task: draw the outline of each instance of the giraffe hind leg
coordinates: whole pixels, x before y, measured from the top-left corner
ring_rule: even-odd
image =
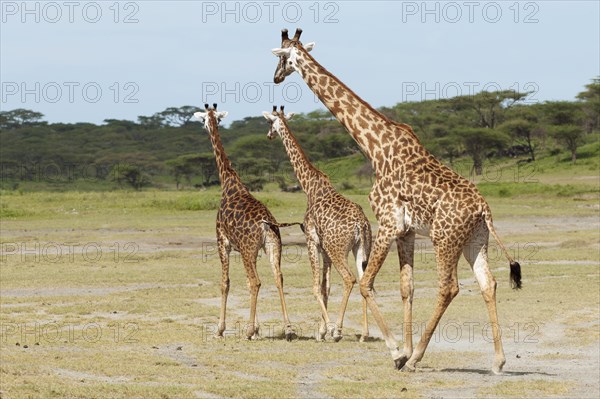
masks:
[[[400,267],[400,288],[404,311],[404,319],[403,328],[404,344],[402,356],[398,359],[397,366],[400,370],[403,367],[412,355],[413,350],[412,311],[412,307],[414,292],[413,270],[414,266],[414,252],[415,232],[409,231],[406,235],[396,240]]]
[[[289,320],[283,289],[283,276],[281,270],[281,244],[280,237],[271,231],[267,233],[267,239],[265,243],[265,250],[270,262],[274,276],[276,286],[278,290],[283,314],[285,339],[288,341],[292,340],[294,334],[293,329]]]
[[[324,252],[321,247],[320,251],[323,260],[321,282],[320,289],[321,295],[326,312],[327,317],[328,315],[328,301],[330,293],[331,285],[331,270],[332,262],[326,252]],[[319,329],[319,340],[324,340],[327,334],[329,333],[333,336],[334,328],[335,327],[332,323],[329,318],[322,317]]]
[[[470,242],[463,248],[463,254],[471,266],[477,280],[487,308],[492,329],[495,354],[492,370],[493,374],[501,374],[506,360],[503,349],[500,330],[498,320],[496,302],[496,282],[489,268],[487,251],[488,247],[489,232],[483,223],[477,227]]]
[[[338,253],[333,260],[333,263],[340,274],[343,280],[344,292],[335,328],[332,335],[335,342],[339,342],[343,336],[342,334],[343,322],[350,294],[355,283],[356,283],[356,279],[349,269],[347,263],[347,256]]]
[[[367,266],[368,262],[365,255],[365,243],[361,241],[353,249],[353,254],[355,258],[358,278],[360,280]],[[365,297],[362,300],[362,315],[363,327],[359,342],[366,342],[369,338],[369,331],[367,311],[367,303]]]
[[[258,338],[258,326],[256,309],[257,307],[257,299],[261,284],[260,280],[257,273],[256,265],[258,250],[253,251],[247,251],[241,255],[247,275],[247,282],[250,293],[250,315],[248,325],[246,331],[246,335],[247,339],[254,339]]]
[[[398,360],[401,356],[396,339],[395,338],[384,318],[375,300],[373,290],[373,286],[375,278],[387,256],[389,249],[389,245],[392,239],[394,228],[381,224],[373,244],[371,252],[369,256],[368,264],[363,276],[360,281],[360,290],[361,294],[366,301],[369,309],[381,332],[397,368]]]

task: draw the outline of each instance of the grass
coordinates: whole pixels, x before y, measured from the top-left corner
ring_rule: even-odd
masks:
[[[482,374],[491,366],[493,349],[486,334],[487,312],[470,268],[463,259],[459,264],[460,293],[445,314],[415,375],[395,372],[383,341],[356,342],[361,329],[361,301],[356,287],[352,293],[345,320],[343,341],[318,343],[312,338],[320,320],[318,306],[312,294],[310,268],[299,228],[283,228],[284,256],[282,266],[288,311],[299,337],[291,343],[281,339],[281,308],[269,265],[262,256],[258,268],[262,283],[257,308],[264,339],[253,342],[243,340],[243,328],[248,318],[248,295],[240,256],[232,256],[226,339],[213,340],[220,307],[220,266],[214,245],[214,222],[219,193],[215,188],[205,191],[28,192],[6,191],[1,192],[0,339],[1,397],[113,398],[276,397],[284,398],[329,396],[338,398],[381,397],[585,397],[599,392],[596,368],[569,372],[560,361],[593,362],[598,343],[599,274],[598,189],[586,180],[568,187],[549,175],[542,175],[537,183],[479,182],[492,207],[498,232],[523,266],[524,289],[515,293],[509,287],[507,262],[491,244],[490,263],[498,284],[498,309],[508,363],[505,369],[520,374],[497,377]],[[433,310],[437,285],[436,267],[429,239],[418,239],[416,244],[414,321],[415,344]],[[391,252],[376,281],[377,297],[390,328],[401,338],[403,311],[398,292],[397,254]],[[304,193],[256,192],[281,222],[301,221],[306,207]],[[341,278],[333,272],[330,308],[334,321],[341,298]],[[367,200],[356,187],[346,194],[361,205],[371,220],[376,222]],[[371,317],[372,336],[380,332]]]
[[[569,393],[573,387],[574,383],[570,382],[564,382],[556,381],[550,382],[546,380],[538,379],[539,380],[527,381],[526,382],[506,381],[495,385],[489,390],[481,390],[482,396],[499,397],[533,398],[548,397],[563,397]]]
[[[211,210],[215,210],[219,208],[220,201],[220,197],[219,193],[213,192],[208,193],[201,193],[194,195],[190,195],[180,196],[175,199],[157,199],[155,198],[147,201],[142,206],[155,209],[177,211],[190,211]]]

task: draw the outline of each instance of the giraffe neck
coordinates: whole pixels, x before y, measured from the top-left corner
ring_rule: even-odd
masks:
[[[295,137],[291,132],[284,117],[279,118],[281,128],[278,131],[296,175],[303,190],[309,197],[313,194],[316,188],[326,184],[330,185],[328,177],[312,165]]]
[[[398,124],[390,120],[363,100],[331,73],[322,66],[303,48],[298,48],[297,67],[300,74],[309,87],[347,130],[360,147],[363,152],[370,160],[376,173],[382,172],[385,166],[383,160],[394,155],[386,153],[391,149],[390,144],[396,139],[404,140],[404,146],[413,145],[423,147],[408,125]]]
[[[241,180],[232,165],[224,150],[218,130],[218,124],[215,117],[210,113],[208,123],[207,130],[209,134],[215,157],[221,183],[223,185],[227,182],[232,180],[241,184]]]

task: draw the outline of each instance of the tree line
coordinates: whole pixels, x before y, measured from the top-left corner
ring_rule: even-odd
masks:
[[[0,112],[0,161],[3,189],[17,188],[22,181],[59,182],[87,179],[94,183],[139,188],[150,185],[161,186],[175,184],[177,188],[218,184],[218,176],[209,139],[203,128],[190,119],[198,106],[170,107],[150,116],[138,116],[137,121],[106,119],[102,125],[87,123],[47,123],[41,113],[25,109]],[[445,99],[401,103],[379,109],[383,114],[396,121],[409,124],[426,147],[436,156],[451,165],[458,159],[468,158],[472,164],[471,174],[481,174],[486,160],[497,158],[514,158],[516,162],[535,162],[538,157],[567,152],[572,163],[576,163],[578,150],[585,143],[598,141],[600,121],[600,78],[595,78],[579,93],[574,101],[551,101],[529,104],[527,92],[503,91],[485,92]],[[246,183],[254,189],[260,189],[271,176],[284,190],[294,184],[290,175],[277,172],[291,168],[280,140],[270,141],[266,139],[267,125],[262,115],[235,121],[220,130],[225,148]],[[311,160],[317,162],[357,155],[360,149],[328,111],[317,110],[296,116],[289,123]],[[367,159],[354,173],[358,175],[369,175]]]

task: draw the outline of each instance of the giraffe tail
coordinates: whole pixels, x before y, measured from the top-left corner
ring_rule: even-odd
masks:
[[[359,281],[361,279],[363,274],[367,267],[370,256],[372,243],[372,232],[370,223],[366,219],[361,223],[357,224],[356,229],[357,236],[360,242],[357,254],[356,252],[356,264]],[[374,287],[372,287],[374,295],[376,291]]]
[[[370,256],[372,243],[372,232],[370,224],[367,220],[361,227],[360,236],[361,240],[363,244],[364,259],[362,261],[362,269],[363,273],[366,270]]]
[[[297,225],[301,226],[301,230],[302,229],[304,228],[302,223],[295,222],[293,223],[279,223],[266,220],[263,219],[262,222],[271,227],[274,227],[283,228],[292,226]]]
[[[487,209],[483,210],[483,215],[488,229],[499,246],[506,257],[509,261],[510,267],[510,277],[511,287],[514,289],[522,289],[521,274],[521,267],[519,263],[513,259],[504,245],[500,239],[493,225],[493,221],[490,208],[486,207]]]

